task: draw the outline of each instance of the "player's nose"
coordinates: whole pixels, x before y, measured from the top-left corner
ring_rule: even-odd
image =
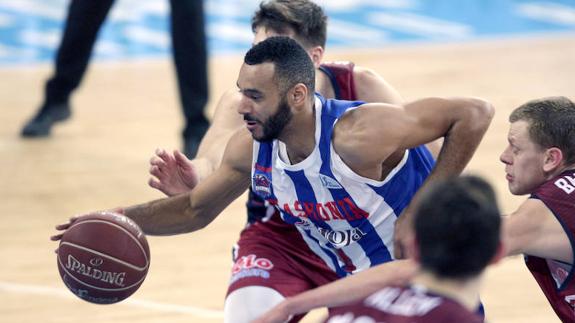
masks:
[[[499,158],[502,163],[507,164],[511,164],[510,153],[510,147],[508,146],[501,154]]]
[[[244,97],[242,97],[237,107],[237,110],[239,114],[245,115],[251,113],[253,109],[251,104],[249,100]]]

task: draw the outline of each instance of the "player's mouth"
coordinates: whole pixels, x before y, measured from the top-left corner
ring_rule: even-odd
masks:
[[[247,129],[252,132],[254,131],[257,126],[259,122],[254,118],[248,115],[244,115],[244,120],[246,124]]]
[[[508,182],[512,182],[513,180],[513,176],[508,173],[507,172],[505,177]]]

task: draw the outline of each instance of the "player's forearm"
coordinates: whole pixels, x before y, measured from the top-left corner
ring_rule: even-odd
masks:
[[[462,106],[457,109],[457,116],[444,138],[443,144],[437,159],[436,167],[432,173],[432,178],[437,176],[442,177],[451,176],[460,174],[469,162],[480,143],[489,126],[494,114],[494,109],[492,105],[485,101],[477,99],[465,99]]]
[[[494,113],[493,107],[488,103],[484,101],[476,99],[468,99],[465,106],[458,108],[458,116],[454,121],[445,137],[439,153],[437,157],[436,164],[424,183],[423,187],[437,180],[460,175],[467,165],[475,152],[488,128]],[[407,219],[403,220],[409,223],[412,212],[411,211],[417,204],[421,190],[414,196],[405,212]]]
[[[182,194],[177,196],[153,201],[125,208],[124,214],[136,222],[147,235],[172,235],[190,232],[198,230],[206,226],[209,222],[202,217],[192,208],[191,203],[190,194]]]
[[[359,273],[289,298],[281,305],[290,315],[294,315],[306,312],[316,308],[327,307],[335,307],[354,302],[364,298],[384,287],[393,284],[401,284],[409,280],[416,273],[418,266],[413,260],[398,260],[376,266]]]

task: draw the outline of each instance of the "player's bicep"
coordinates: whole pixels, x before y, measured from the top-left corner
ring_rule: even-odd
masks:
[[[485,116],[492,114],[492,108],[484,101],[472,98],[425,98],[404,105],[395,109],[388,109],[387,115],[380,118],[386,129],[382,129],[382,135],[387,136],[393,144],[397,145],[397,148],[412,148],[427,143],[445,136],[456,127],[466,127],[465,132],[472,134],[475,130],[483,132],[491,120]]]
[[[387,104],[365,104],[358,108],[346,113],[338,123],[334,139],[336,143],[355,151],[361,151],[364,158],[379,160],[383,159],[399,149],[415,147],[432,141],[444,135],[448,130],[451,123],[451,117],[438,114],[444,110],[434,99],[424,99],[403,106]]]

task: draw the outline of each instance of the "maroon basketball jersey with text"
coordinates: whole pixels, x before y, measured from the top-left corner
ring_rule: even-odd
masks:
[[[573,277],[573,265],[566,263],[549,259],[545,259],[533,256],[526,256],[525,261],[527,266],[543,291],[554,310],[559,317],[563,322],[575,322],[575,283]],[[575,170],[569,170],[541,185],[532,195],[531,198],[539,199],[551,210],[561,224],[571,243],[572,250],[573,246],[575,229]]]
[[[415,285],[403,287],[387,287],[382,289],[361,301],[352,305],[340,307],[332,309],[325,323],[379,322],[392,323],[463,323],[480,323],[484,320],[476,314],[470,311],[454,300],[432,293],[422,286]]]

